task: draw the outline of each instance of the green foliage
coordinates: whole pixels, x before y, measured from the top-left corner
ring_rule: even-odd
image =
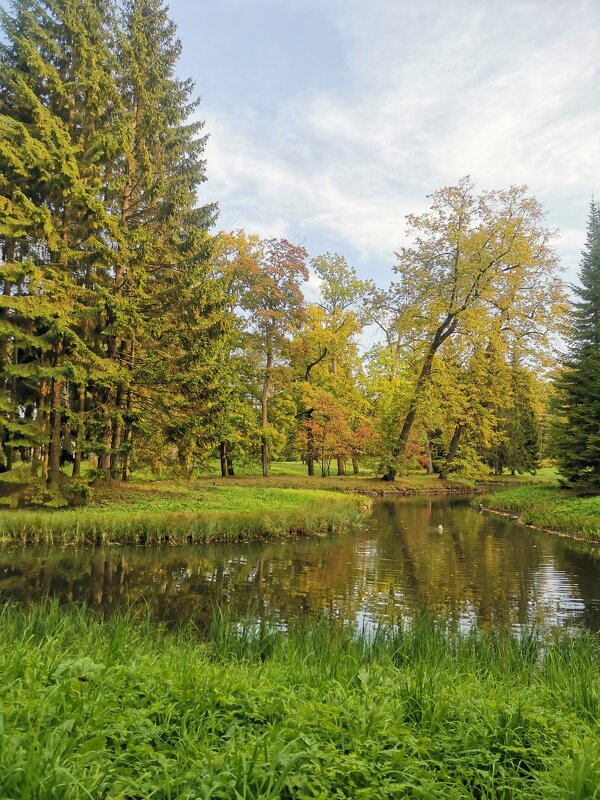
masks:
[[[472,180],[465,178],[458,185],[444,188],[434,193],[430,210],[421,215],[408,217],[413,243],[398,253],[397,278],[388,291],[373,294],[373,317],[385,333],[389,352],[410,364],[413,378],[405,413],[397,421],[397,433],[385,475],[392,480],[406,452],[414,426],[428,416],[427,395],[441,358],[449,348],[460,349],[459,372],[469,370],[468,358],[471,353],[487,353],[490,346],[494,354],[505,357],[513,351],[536,361],[549,350],[549,330],[555,330],[564,306],[563,286],[556,276],[557,258],[550,246],[551,234],[543,225],[543,211],[536,199],[527,195],[526,187],[512,187],[507,190],[476,194]],[[483,440],[490,421],[480,394],[472,391],[478,385],[471,380],[467,386],[469,393],[452,411],[457,417],[461,404],[466,414],[456,422],[464,429],[472,425],[469,416],[486,423],[480,430]]]
[[[270,627],[234,626],[217,616],[208,643],[198,643],[191,627],[175,633],[117,616],[101,621],[76,607],[64,612],[52,605],[27,611],[5,606],[0,617],[0,667],[4,679],[0,688],[0,786],[5,797],[35,796],[41,800],[117,797],[246,798],[305,800],[316,797],[380,800],[402,797],[442,798],[497,797],[547,800],[593,797],[600,782],[597,718],[600,711],[600,644],[597,637],[559,635],[547,642],[530,633],[489,635],[479,632],[463,635],[423,618],[404,630],[381,630],[370,639],[353,636],[326,621],[295,624],[287,634]]]
[[[215,204],[197,205],[198,190],[206,178],[204,156],[206,139],[191,81],[179,77],[181,46],[164,0],[122,0],[116,3],[16,0],[0,14],[0,468],[9,470],[29,462],[32,476],[52,485],[52,503],[62,503],[66,461],[77,481],[89,456],[94,479],[128,480],[135,469],[189,477],[218,454],[224,477],[259,457],[265,477],[274,458],[303,456],[310,475],[319,459],[324,473],[335,460],[340,475],[366,455],[389,477],[431,464],[430,435],[437,430],[442,475],[457,470],[481,475],[486,457],[518,471],[536,469],[539,414],[527,397],[526,378],[504,393],[508,363],[537,367],[548,350],[548,328],[563,312],[563,299],[541,207],[522,187],[476,194],[470,178],[434,193],[430,212],[408,218],[414,242],[399,251],[394,281],[386,292],[359,278],[343,255],[326,253],[309,261],[320,288],[314,303],[306,304],[302,288],[309,276],[306,250],[283,239],[263,238],[240,231],[208,235],[217,215]],[[384,336],[364,362],[359,355],[358,337],[367,323],[377,324]]]
[[[571,485],[593,491],[600,491],[600,207],[597,201],[592,201],[588,223],[587,241],[582,256],[580,278],[581,286],[575,289],[578,300],[574,305],[569,356],[564,365],[563,373],[557,383],[558,393],[558,414],[555,429],[556,445],[560,470]]]
[[[84,452],[96,453],[103,476],[128,475],[135,437],[154,438],[166,449],[176,449],[178,463],[185,465],[214,446],[215,433],[210,424],[217,391],[214,376],[224,358],[221,344],[226,326],[223,288],[209,277],[207,229],[214,219],[214,206],[196,207],[196,191],[204,176],[202,123],[188,120],[196,108],[191,83],[176,76],[180,45],[162,0],[130,0],[116,9],[110,4],[18,0],[0,16],[3,43],[0,48],[0,208],[0,366],[3,372],[0,398],[6,466],[14,464],[17,448],[28,448],[33,472],[59,485],[62,453],[76,454],[78,468]]]
[[[496,474],[501,475],[506,467],[512,472],[535,474],[539,466],[542,429],[540,407],[538,396],[541,385],[535,379],[533,374],[518,364],[512,364],[510,371],[510,377],[506,401],[497,411],[498,421],[498,436],[495,446],[489,448],[485,456],[487,462]]]
[[[73,480],[68,482],[63,489],[63,493],[70,505],[82,506],[89,504],[93,496],[93,490],[89,483],[77,480]]]

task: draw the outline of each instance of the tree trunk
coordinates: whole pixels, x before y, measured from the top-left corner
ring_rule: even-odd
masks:
[[[38,402],[37,417],[41,432],[45,435],[47,428],[46,399],[48,395],[49,387],[48,383],[44,378],[40,385],[40,397]],[[39,467],[43,454],[41,445],[36,445],[33,449],[31,472],[33,476],[37,477]],[[45,480],[47,477],[47,469],[44,475]]]
[[[85,407],[85,387],[80,385],[78,389],[78,414],[76,434],[76,442],[72,478],[79,478],[81,474],[82,453],[84,440],[84,420],[83,416]]]
[[[14,449],[10,442],[11,436],[10,432],[7,431],[5,439],[5,452],[6,468],[8,472],[13,468],[14,464]]]
[[[9,361],[9,340],[8,338],[0,340],[0,371]],[[7,265],[14,261],[14,240],[10,239],[6,241],[4,255],[4,260]],[[12,293],[13,283],[6,279],[3,283],[3,295],[9,297]],[[0,307],[0,320],[8,320],[10,316],[9,307]],[[8,385],[8,379],[4,383]]]
[[[431,444],[429,434],[427,431],[426,436],[426,456],[427,460],[426,467],[427,474],[430,475],[434,474],[433,464],[431,450]]]
[[[110,476],[110,464],[112,435],[112,420],[106,417],[104,431],[101,442],[102,446],[99,462],[99,468],[103,474],[103,479],[108,480]],[[108,405],[109,398],[107,396],[106,401]]]
[[[314,409],[309,409],[306,414],[307,428],[306,427],[307,445],[306,459],[307,467],[307,473],[309,477],[315,477],[315,462],[317,458],[317,454],[315,452],[314,431],[311,424],[312,416]]]
[[[124,427],[124,451],[122,459],[122,473],[121,478],[125,482],[129,481],[130,471],[129,467],[130,463],[130,452],[131,446],[130,444],[132,436],[131,423],[128,421]],[[129,418],[132,405],[131,389],[128,389],[127,394],[127,402],[126,406]]]
[[[228,477],[227,460],[227,444],[225,441],[221,441],[220,446],[220,459],[221,473],[221,477],[224,478]]]
[[[62,380],[58,376],[53,379],[51,402],[50,423],[50,440],[48,462],[48,482],[52,485],[58,485],[60,473],[61,437],[61,412]],[[63,347],[62,341],[59,340],[56,345],[55,358],[55,367],[60,364]]]
[[[462,434],[464,430],[464,423],[458,423],[455,428],[444,466],[440,473],[440,479],[446,479],[451,465],[456,455]]]
[[[124,440],[125,448],[122,459],[122,471],[121,478],[123,482],[128,482],[130,475],[130,441],[132,437],[132,433],[130,428],[128,425],[125,430],[125,436]]]
[[[341,456],[337,455],[337,472],[338,476],[345,476],[346,474],[345,459]]]
[[[130,463],[131,441],[133,435],[131,418],[132,404],[132,390],[130,385],[127,390],[126,412],[127,412],[126,422],[124,426],[124,442],[125,446],[122,461],[122,479],[125,483],[129,480],[130,471],[129,467]],[[129,369],[133,370],[134,366],[135,350],[135,332],[129,346]]]
[[[50,414],[50,419],[51,437],[49,447],[49,455],[48,470],[49,468],[48,482],[53,485],[58,485],[60,473],[61,437],[61,425],[60,402],[62,387],[61,381],[55,378],[52,393],[52,410]]]
[[[231,450],[231,446],[229,442],[227,444],[227,454],[226,458],[227,464],[227,473],[228,477],[235,477],[235,474]]]
[[[116,415],[113,422],[112,444],[111,448],[110,465],[110,470],[111,478],[115,479],[118,477],[119,465],[121,458],[121,446],[123,439],[124,428],[123,421],[123,410],[126,393],[126,387],[124,383],[120,382],[117,387],[116,398]],[[125,366],[126,362],[125,358],[128,346],[127,341],[122,341],[119,348],[119,363],[121,367]],[[115,286],[119,291],[124,280],[124,270],[119,273],[119,281]]]
[[[273,355],[270,341],[267,342],[267,355],[261,402],[261,422],[263,433],[261,439],[261,452],[262,474],[266,479],[269,475],[269,455],[267,434],[268,420],[268,395],[271,373],[273,362]]]
[[[49,452],[50,448],[48,442],[44,447],[42,457],[42,465],[41,476],[44,481],[48,482],[49,466]]]
[[[263,435],[261,443],[261,454],[262,476],[267,479],[269,475],[269,457],[268,444],[266,439]]]
[[[356,477],[360,473],[359,466],[359,462],[357,457],[353,455],[352,460],[353,473]]]
[[[118,385],[116,399],[116,416],[113,422],[112,438],[110,460],[110,472],[111,478],[116,479],[118,476],[119,462],[121,454],[120,451],[122,440],[123,431],[122,414],[122,409],[124,397],[124,387],[122,383]]]
[[[11,471],[14,461],[14,449],[10,444],[11,434],[7,429],[4,438],[4,446],[7,470]],[[0,375],[3,371],[3,368],[8,365],[11,359],[9,351],[9,339],[5,338],[0,341]],[[9,264],[14,261],[14,240],[8,239],[5,246],[4,257],[5,263]],[[14,401],[14,395],[15,379],[6,378],[4,381],[4,386],[6,394],[10,394],[10,399]],[[6,280],[3,285],[3,295],[8,296],[12,295],[13,285],[10,281]],[[10,315],[8,307],[0,307],[0,320],[9,320]],[[2,441],[2,428],[0,425],[0,441]],[[15,361],[15,353],[13,353],[12,360]],[[16,353],[16,341],[13,345]],[[13,416],[12,412],[9,412],[9,418]]]
[[[403,424],[398,442],[392,453],[392,459],[383,476],[383,480],[394,481],[397,471],[395,464],[404,455],[416,416],[419,402],[424,388],[430,378],[434,357],[441,344],[456,330],[457,320],[456,315],[448,314],[445,320],[438,328],[429,347],[418,378],[410,405]]]
[[[307,452],[306,456],[307,466],[307,473],[309,477],[315,477],[315,455],[314,451],[315,447],[314,442],[314,432],[310,424],[310,419],[309,417],[307,429]]]
[[[20,456],[23,463],[30,463],[31,460],[32,450],[31,446],[19,447]],[[31,423],[33,421],[34,413],[34,403],[28,403],[25,409],[24,417],[27,423]]]
[[[421,395],[422,390],[429,379],[433,362],[435,352],[430,351],[427,356],[424,362],[418,379],[416,384],[414,393],[400,433],[398,444],[393,451],[393,462],[397,462],[404,455],[408,441],[416,416],[418,405]],[[393,463],[387,465],[386,471],[384,475],[384,480],[392,481],[395,479],[397,471],[395,464]]]

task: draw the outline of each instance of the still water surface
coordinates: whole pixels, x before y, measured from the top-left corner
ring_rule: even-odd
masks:
[[[83,601],[106,612],[121,606],[148,607],[155,617],[173,624],[192,618],[202,627],[207,626],[215,605],[225,608],[233,619],[270,619],[284,624],[303,615],[331,615],[363,628],[382,620],[392,622],[412,618],[420,608],[455,621],[465,628],[478,624],[491,629],[506,625],[583,626],[600,631],[600,547],[535,532],[507,519],[472,509],[467,498],[423,498],[377,499],[369,526],[357,534],[261,543],[182,547],[40,548],[0,549],[0,600],[37,601],[52,595],[62,602]]]

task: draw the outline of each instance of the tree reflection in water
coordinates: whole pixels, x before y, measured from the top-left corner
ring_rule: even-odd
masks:
[[[278,542],[188,547],[46,549],[37,547],[0,550],[0,600],[37,601],[52,595],[64,603],[80,600],[106,613],[117,607],[148,608],[155,617],[174,625],[191,618],[205,630],[216,605],[226,610],[232,619],[268,619],[283,622],[305,615],[331,615],[359,626],[410,618],[421,608],[467,627],[476,623],[488,628],[509,625],[565,625],[576,623],[600,630],[600,548],[534,532],[503,518],[477,512],[464,499],[414,498],[377,501],[370,525],[359,534]]]

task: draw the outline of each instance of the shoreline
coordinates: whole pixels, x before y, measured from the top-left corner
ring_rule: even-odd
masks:
[[[376,478],[347,476],[319,478],[273,476],[267,479],[251,476],[188,480],[164,479],[126,483],[117,482],[95,485],[93,499],[87,505],[67,508],[32,507],[20,508],[0,507],[0,544],[107,545],[140,545],[167,544],[171,546],[194,544],[262,541],[303,536],[323,536],[359,528],[369,516],[375,498],[390,499],[417,497],[472,497],[489,492],[490,484],[473,485],[461,480],[440,481],[437,476],[415,475],[389,483]],[[533,523],[529,526],[577,539],[577,533],[562,532]],[[495,487],[505,490],[507,485],[495,483]],[[482,509],[493,511],[493,507],[480,504]]]
[[[472,503],[481,510],[495,513],[512,519],[529,528],[564,538],[600,545],[600,496],[576,496],[559,487],[547,484],[533,487],[516,487],[486,494],[479,503]]]
[[[251,487],[192,486],[173,482],[162,486],[138,484],[133,487],[106,487],[105,495],[100,494],[93,503],[85,507],[55,510],[45,509],[17,509],[0,511],[0,544],[111,545],[146,545],[160,544],[179,545],[242,541],[257,541],[298,536],[322,536],[361,526],[371,512],[373,501],[369,498],[329,491],[306,491],[280,488],[267,491]]]
[[[509,519],[516,523],[528,528],[534,530],[576,541],[584,542],[590,544],[595,544],[600,546],[600,539],[596,540],[579,534],[545,527],[526,522],[523,518],[518,515],[502,510],[489,507],[479,504],[477,507],[479,511],[495,514]]]

